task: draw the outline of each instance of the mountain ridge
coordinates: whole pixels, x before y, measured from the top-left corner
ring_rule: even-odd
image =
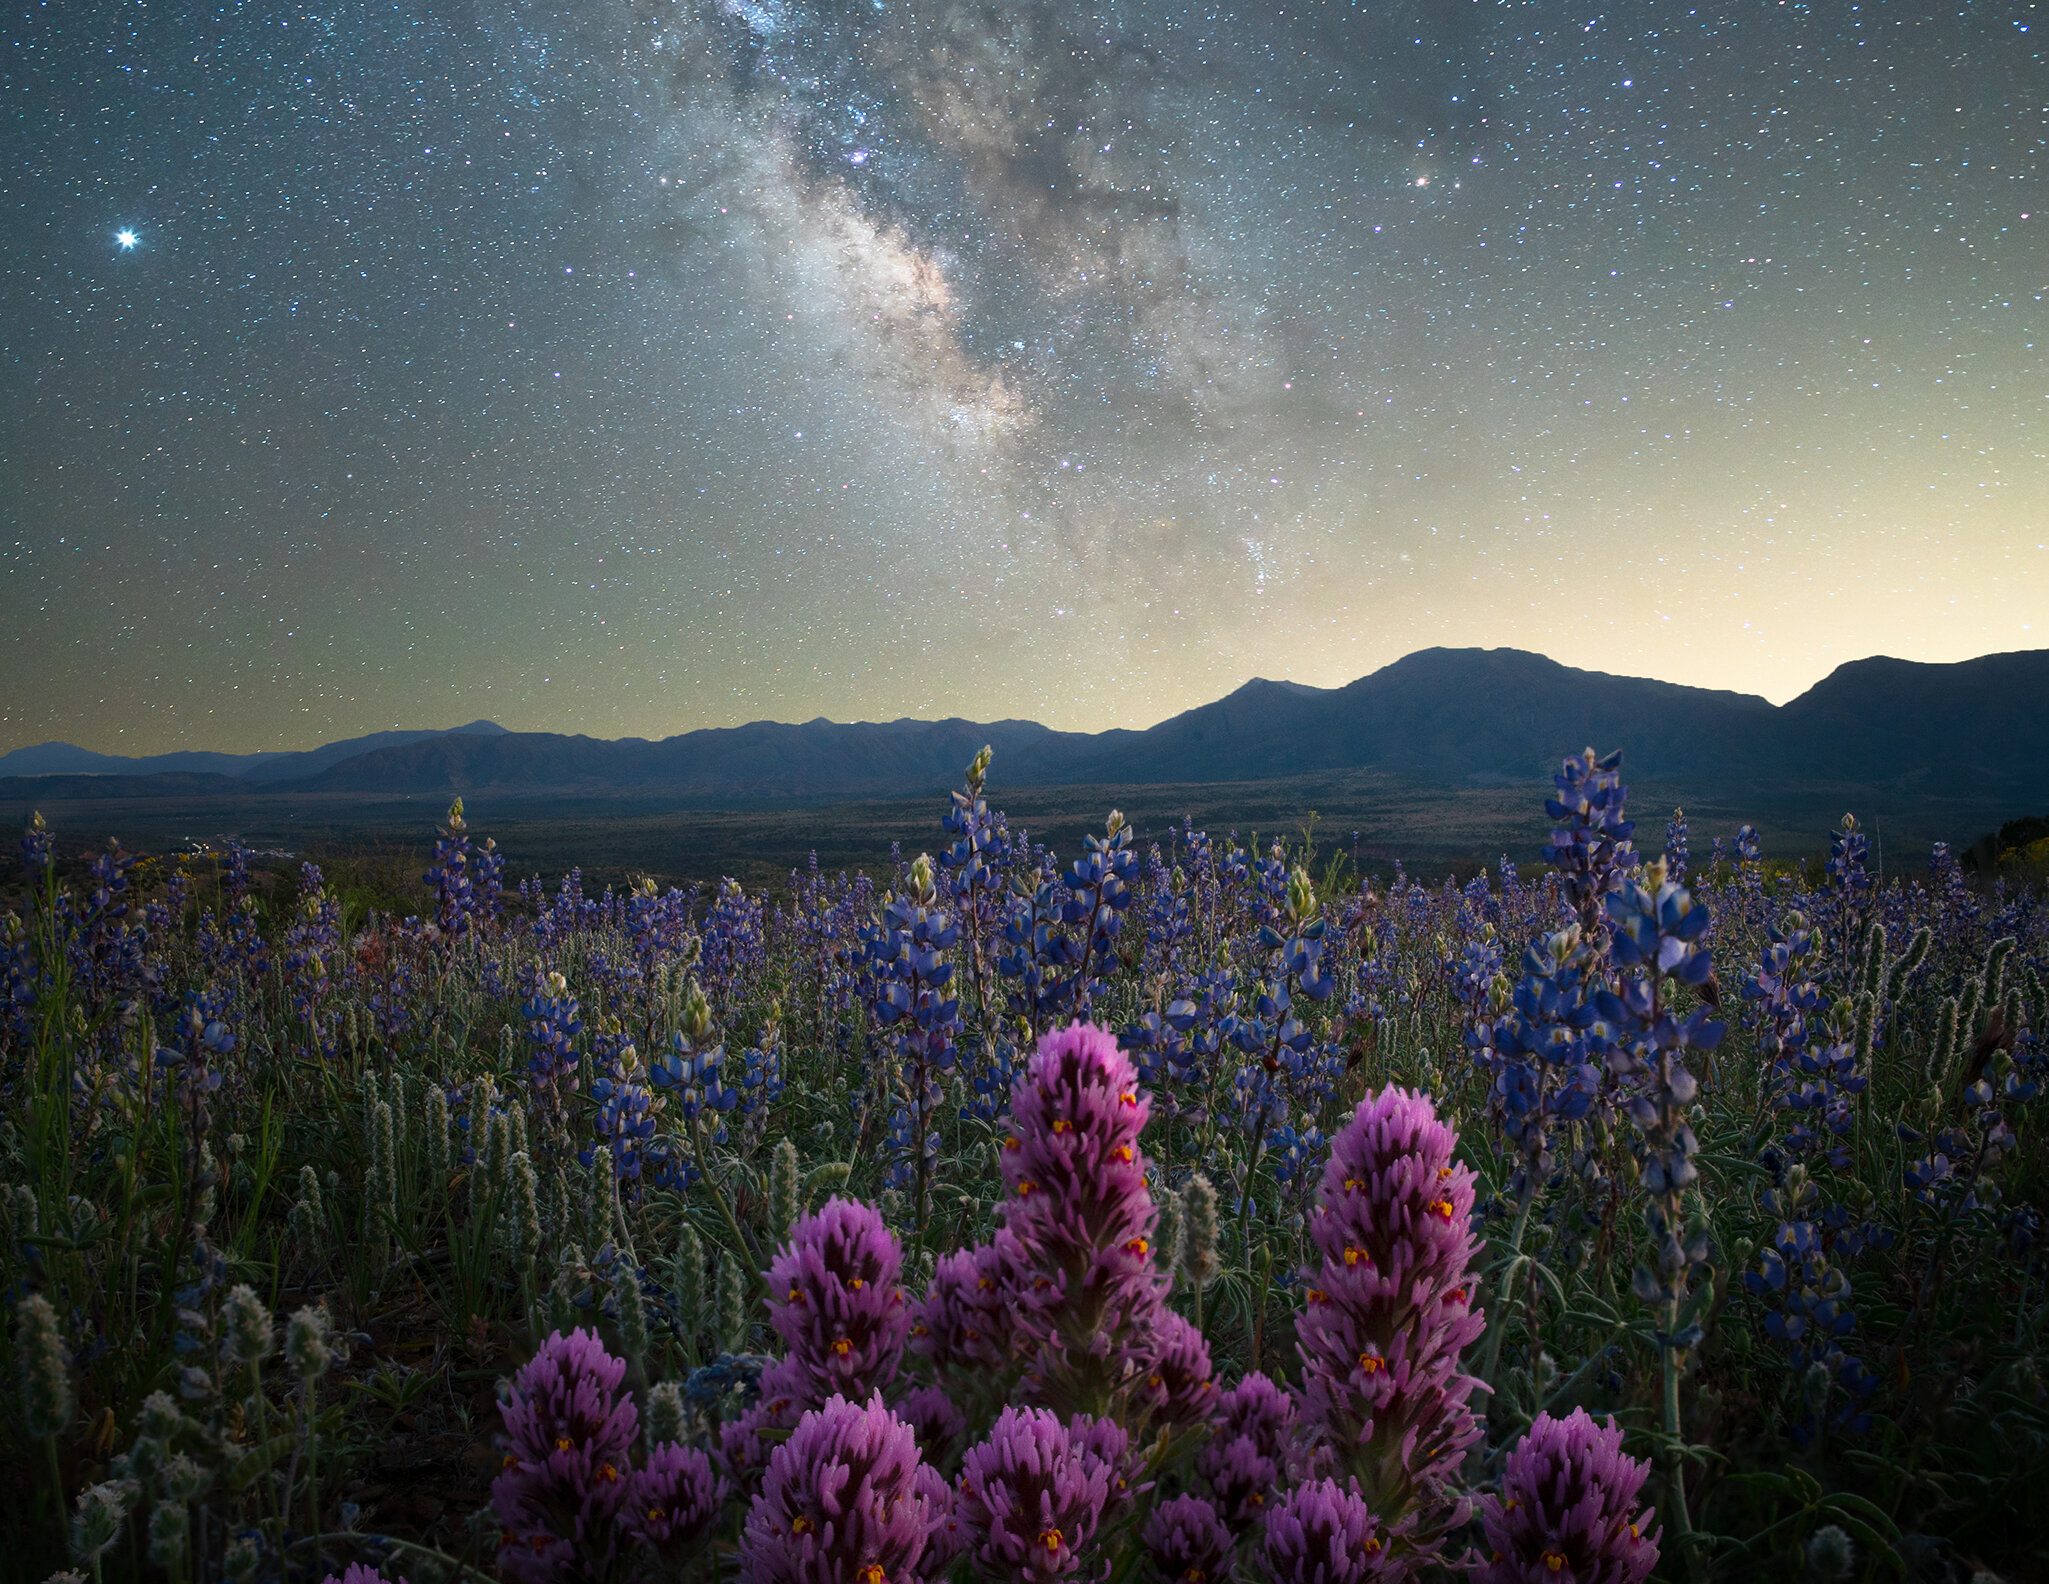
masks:
[[[2049,787],[2049,650],[2018,651],[1943,664],[1875,657],[1846,663],[1783,707],[1753,695],[1579,669],[1525,650],[1433,648],[1417,651],[1336,689],[1254,677],[1228,694],[1147,728],[1068,733],[1023,720],[761,721],[652,739],[506,731],[486,721],[440,733],[378,734],[288,756],[259,756],[230,780],[237,790],[322,794],[436,796],[490,791],[509,796],[635,792],[751,804],[884,797],[958,783],[961,767],[985,742],[995,748],[997,781],[1014,786],[1249,781],[1354,768],[1396,773],[1439,785],[1484,785],[1551,774],[1561,757],[1584,746],[1627,748],[1632,776],[1685,776],[1703,784],[1770,782],[1869,784],[2017,796]],[[183,773],[185,791],[211,767],[183,762],[149,774]],[[6,786],[27,789],[37,778],[15,777]],[[19,754],[0,756],[0,778]]]

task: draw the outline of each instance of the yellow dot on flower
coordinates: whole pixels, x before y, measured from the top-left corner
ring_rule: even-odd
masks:
[[[1362,1352],[1359,1358],[1359,1368],[1367,1374],[1371,1375],[1384,1370],[1385,1366],[1383,1359],[1376,1355]]]
[[[501,1470],[509,1470],[518,1466],[519,1461],[517,1457],[509,1454],[504,1457],[501,1466]]]
[[[1063,1537],[1060,1531],[1056,1529],[1047,1529],[1038,1537],[1039,1543],[1050,1552],[1057,1552],[1063,1544]]]
[[[1427,1211],[1447,1220],[1451,1218],[1454,1212],[1454,1206],[1447,1200],[1436,1200],[1426,1206]]]
[[[1136,1092],[1128,1091],[1120,1094],[1120,1103],[1129,1106],[1136,1106],[1137,1102]]]
[[[1263,1508],[1264,1502],[1264,1498],[1263,1493],[1255,1492],[1250,1495],[1249,1500],[1250,1505],[1256,1508]]]
[[[1355,1266],[1362,1261],[1369,1265],[1373,1264],[1370,1254],[1361,1249],[1348,1245],[1345,1249],[1343,1254],[1344,1262],[1347,1266]]]
[[[866,1285],[864,1279],[858,1277],[854,1277],[849,1280],[847,1284],[850,1290],[859,1291]]]
[[[1129,1144],[1119,1146],[1112,1152],[1113,1158],[1122,1163],[1130,1163],[1134,1158],[1134,1152]]]
[[[1056,1134],[1071,1133],[1074,1129],[1072,1121],[1064,1118],[1058,1118],[1052,1124],[1052,1131]]]
[[[1382,1545],[1378,1538],[1369,1536],[1364,1543],[1363,1548],[1368,1555],[1376,1554],[1382,1549]]]
[[[1143,1256],[1148,1252],[1149,1246],[1148,1241],[1142,1237],[1137,1237],[1127,1242],[1125,1246],[1126,1251],[1136,1255]]]
[[[1565,1565],[1566,1559],[1563,1554],[1555,1551],[1548,1551],[1543,1554],[1542,1559],[1548,1570],[1554,1573],[1561,1571]]]
[[[788,1301],[792,1303],[800,1302],[803,1298],[800,1289],[793,1285],[789,1290],[788,1295]]]
[[[606,1482],[617,1482],[621,1477],[613,1464],[605,1463],[598,1472],[599,1477]]]
[[[1015,1135],[1006,1137],[1003,1148],[1007,1151],[1018,1151],[1021,1147],[1021,1139]]]
[[[1027,1197],[1036,1189],[1037,1185],[1029,1180],[1020,1180],[1016,1190],[1019,1197]]]
[[[844,1357],[851,1353],[851,1341],[845,1337],[839,1337],[832,1344],[832,1351],[839,1356]]]
[[[665,1510],[658,1506],[652,1506],[647,1510],[646,1518],[649,1523],[660,1523],[666,1518]]]
[[[558,1437],[555,1443],[556,1450],[570,1450],[574,1444],[568,1437]]]
[[[884,1584],[884,1570],[879,1563],[872,1563],[860,1571],[859,1576],[863,1584]]]
[[[977,1279],[977,1286],[978,1290],[988,1291],[993,1289],[995,1285],[992,1278],[984,1276]]]
[[[801,1535],[813,1532],[814,1524],[808,1516],[799,1514],[793,1522],[792,1527],[792,1535]]]
[[[1307,1292],[1307,1301],[1312,1304],[1318,1304],[1330,1302],[1328,1296],[1322,1289],[1310,1288]]]
[[[1437,1178],[1441,1181],[1447,1179],[1453,1175],[1453,1167],[1448,1164],[1439,1168],[1437,1172]]]

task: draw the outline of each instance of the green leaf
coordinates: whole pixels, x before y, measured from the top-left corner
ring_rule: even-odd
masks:
[[[1833,1492],[1825,1500],[1825,1504],[1843,1513],[1855,1513],[1890,1536],[1889,1543],[1897,1541],[1900,1533],[1893,1519],[1880,1507],[1869,1499],[1852,1492]]]
[[[1906,1569],[1904,1563],[1887,1540],[1876,1530],[1859,1518],[1843,1512],[1835,1512],[1834,1516],[1841,1527],[1869,1551],[1888,1564],[1895,1573],[1904,1576]]]

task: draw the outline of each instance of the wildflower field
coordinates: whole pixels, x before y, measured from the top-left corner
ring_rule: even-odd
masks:
[[[802,871],[766,894],[509,881],[501,855],[451,810],[415,917],[344,905],[318,872],[60,853],[58,834],[32,824],[0,954],[0,1259],[10,1391],[0,1446],[0,1577],[248,1582],[748,1580],[748,1584],[1357,1583],[1368,1580],[1957,1580],[2049,1577],[2049,1399],[2041,1382],[2044,1000],[2049,920],[2034,889],[1964,875],[1946,850],[1880,878],[1854,819],[1835,831],[1825,869],[1768,863],[1749,827],[1692,848],[1683,815],[1634,829],[1616,755],[1567,759],[1550,797],[1551,843],[1459,886],[1373,876],[1307,840],[1252,849],[1187,826],[1144,844],[1115,812],[1077,855],[1047,852],[990,806],[984,751],[917,856],[880,881]]]

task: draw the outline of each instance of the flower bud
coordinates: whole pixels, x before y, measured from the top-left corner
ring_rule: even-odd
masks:
[[[673,1381],[665,1381],[653,1387],[647,1395],[644,1429],[645,1444],[652,1446],[668,1443],[680,1443],[685,1440],[688,1417],[680,1385]]]
[[[693,1341],[703,1320],[705,1305],[705,1260],[701,1240],[693,1227],[686,1222],[679,1232],[672,1268],[672,1287],[676,1303],[678,1327],[687,1344]]]
[[[736,1353],[744,1352],[749,1328],[746,1279],[738,1262],[730,1252],[722,1253],[717,1275],[715,1299],[719,1345],[727,1352]]]
[[[241,1283],[230,1292],[223,1309],[224,1338],[223,1345],[225,1356],[243,1367],[258,1365],[269,1357],[275,1346],[273,1318],[252,1287]]]
[[[614,1267],[612,1282],[622,1345],[629,1363],[637,1370],[641,1369],[648,1349],[649,1339],[644,1299],[637,1273],[630,1260],[622,1257]]]
[[[1181,1195],[1181,1216],[1177,1265],[1181,1279],[1199,1291],[1207,1287],[1219,1271],[1218,1244],[1219,1233],[1215,1190],[1205,1174],[1195,1173],[1189,1179]]]
[[[329,1342],[330,1322],[326,1308],[318,1306],[305,1306],[292,1314],[286,1328],[285,1353],[288,1366],[301,1382],[309,1382],[326,1372],[333,1360],[333,1349]]]
[[[1855,1546],[1850,1537],[1839,1525],[1829,1524],[1818,1528],[1809,1538],[1804,1548],[1804,1558],[1808,1575],[1815,1580],[1830,1584],[1849,1577],[1855,1566],[1856,1558]]]
[[[75,1560],[95,1563],[118,1539],[134,1494],[130,1488],[110,1481],[88,1486],[78,1494],[70,1529],[70,1548]]]
[[[778,1145],[771,1158],[768,1181],[768,1210],[771,1240],[778,1243],[785,1237],[802,1212],[799,1200],[800,1191],[799,1160],[794,1143],[786,1138]]]
[[[24,1427],[32,1438],[58,1436],[69,1427],[74,1411],[74,1397],[69,1372],[70,1356],[62,1340],[55,1311],[46,1297],[34,1293],[15,1306],[19,1325],[15,1347],[21,1379]]]
[[[185,1507],[181,1503],[169,1502],[159,1505],[152,1515],[149,1527],[148,1555],[151,1561],[168,1572],[181,1571],[185,1556],[188,1528],[188,1518]]]

